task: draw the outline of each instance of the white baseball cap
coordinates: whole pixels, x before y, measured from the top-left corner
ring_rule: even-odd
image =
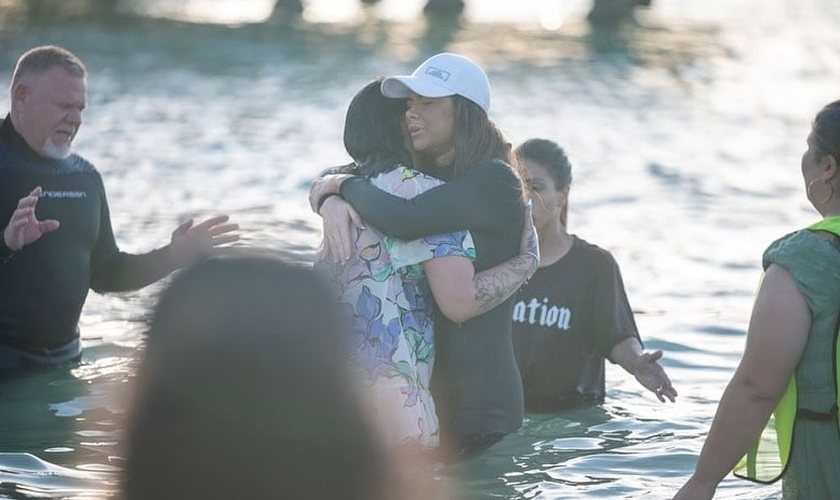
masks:
[[[451,53],[440,53],[427,59],[410,76],[393,76],[385,78],[382,82],[380,88],[383,95],[390,98],[405,98],[412,92],[424,97],[434,98],[459,95],[475,103],[488,114],[489,110],[491,92],[488,77],[482,68],[466,57]]]

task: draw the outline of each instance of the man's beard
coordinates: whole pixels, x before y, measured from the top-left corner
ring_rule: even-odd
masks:
[[[60,146],[55,144],[52,140],[48,138],[45,142],[43,148],[43,154],[49,158],[56,160],[66,159],[72,152],[72,145],[70,144]]]

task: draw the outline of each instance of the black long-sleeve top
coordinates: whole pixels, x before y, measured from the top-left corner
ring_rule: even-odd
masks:
[[[518,254],[523,227],[524,211],[521,183],[510,166],[501,162],[488,162],[469,169],[462,175],[411,199],[404,199],[381,191],[362,178],[353,178],[342,183],[341,194],[366,221],[387,235],[408,240],[430,235],[466,229],[471,232],[476,246],[477,258],[474,263],[477,272],[493,267]],[[460,324],[454,323],[438,312],[435,320],[436,360],[432,380],[432,389],[441,424],[441,439],[447,445],[458,446],[462,439],[473,434],[482,435],[513,432],[521,426],[524,411],[521,379],[516,365],[511,336],[512,297],[490,311]]]

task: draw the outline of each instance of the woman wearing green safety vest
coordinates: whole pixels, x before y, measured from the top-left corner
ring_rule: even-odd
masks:
[[[840,498],[840,433],[837,414],[838,391],[837,382],[836,336],[840,309],[840,116],[840,100],[825,106],[815,117],[801,164],[807,197],[824,219],[809,227],[784,236],[770,245],[763,255],[764,274],[754,305],[748,329],[744,355],[722,397],[694,473],[676,495],[675,500],[712,499],[719,483],[751,449],[776,408],[780,453],[774,452],[782,480],[783,499],[823,499]],[[738,472],[753,479],[763,480],[754,463],[752,468]],[[791,380],[796,394],[779,404]],[[785,412],[795,415],[787,429],[783,424]]]

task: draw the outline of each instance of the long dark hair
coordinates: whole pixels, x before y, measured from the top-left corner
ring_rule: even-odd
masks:
[[[388,98],[382,95],[380,89],[381,77],[367,84],[353,97],[346,113],[344,132],[344,143],[346,151],[355,161],[357,166],[356,173],[368,177],[372,177],[379,173],[390,170],[399,164],[411,166],[411,158],[405,143],[405,137],[403,131],[403,119],[405,111],[405,100]]]
[[[517,169],[511,151],[511,145],[504,137],[501,131],[489,118],[485,111],[473,102],[463,97],[454,95],[455,131],[454,136],[455,152],[452,164],[454,170],[451,177],[457,177],[471,167],[491,160],[501,161]]]
[[[518,161],[528,160],[543,166],[547,171],[553,180],[555,189],[560,190],[570,185],[572,181],[572,166],[563,148],[551,140],[539,138],[532,138],[522,143],[515,149],[514,154]],[[560,216],[562,224],[567,227],[568,202],[563,208]]]

